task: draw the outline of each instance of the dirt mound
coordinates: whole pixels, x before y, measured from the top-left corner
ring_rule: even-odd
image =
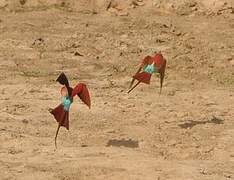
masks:
[[[13,11],[26,10],[34,10],[42,8],[46,9],[49,8],[54,7],[61,8],[72,11],[90,10],[99,9],[104,9],[109,3],[109,1],[99,0],[77,0],[79,1],[73,0],[9,0],[0,0],[0,8],[3,9],[3,8],[7,10]]]
[[[102,13],[109,9],[113,12],[114,11],[126,11],[130,9],[138,7],[147,8],[156,8],[158,10],[167,12],[171,13],[175,13],[179,15],[200,14],[208,14],[213,13],[217,14],[230,13],[234,13],[234,2],[231,0],[182,0],[178,1],[172,0],[87,0],[43,0],[0,0],[0,8],[5,8],[9,10],[14,11],[26,9],[45,8],[54,7],[61,8],[72,11],[91,11],[97,13]]]
[[[213,13],[220,14],[225,12],[232,13],[233,13],[234,2],[231,0],[183,0],[179,1],[167,0],[154,0],[153,3],[153,5],[161,9],[171,12],[173,12],[179,15],[199,14],[208,14]]]
[[[201,2],[208,12],[212,12],[218,14],[228,13],[232,13],[233,15],[234,11],[234,1],[232,0],[200,0]]]

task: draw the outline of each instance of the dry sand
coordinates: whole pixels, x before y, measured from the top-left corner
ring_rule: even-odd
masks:
[[[0,1],[0,90],[1,94],[0,103],[1,114],[0,119],[0,180],[158,180],[223,180],[234,179],[234,39],[234,18],[232,1],[202,1],[193,4],[169,1],[136,1],[132,4],[124,1],[114,1],[106,12],[106,1],[89,1],[92,5],[72,3],[68,4],[56,1],[35,1],[21,1],[21,6],[15,1]],[[86,82],[92,95],[92,106],[91,111],[76,98],[73,104],[70,115],[70,131],[61,129],[58,139],[58,150],[54,146],[54,137],[57,126],[56,122],[48,112],[47,108],[54,107],[60,103],[60,85],[54,81],[62,70],[66,73],[73,86],[78,82]],[[125,93],[142,57],[161,50],[168,62],[163,93],[159,97],[159,79],[155,76],[150,86],[142,84],[130,94]]]

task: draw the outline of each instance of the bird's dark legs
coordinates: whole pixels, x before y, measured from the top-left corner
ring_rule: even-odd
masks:
[[[141,82],[139,81],[127,92],[129,93],[138,86]]]
[[[61,126],[59,122],[58,125],[58,126],[55,137],[55,146],[57,150],[57,143],[56,140],[57,142],[57,137],[59,130]]]
[[[131,88],[134,83],[135,79],[136,78],[132,78],[132,79],[129,89]],[[142,68],[143,67],[139,67],[139,68],[136,73],[136,74],[140,73],[140,72]]]

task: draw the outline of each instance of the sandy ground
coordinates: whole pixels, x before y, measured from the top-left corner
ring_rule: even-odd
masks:
[[[122,12],[113,8],[107,12],[99,13],[88,11],[72,11],[63,7],[37,8],[14,11],[4,9],[0,10],[0,107],[1,111],[0,122],[0,168],[1,180],[120,180],[221,180],[234,179],[234,42],[234,20],[233,13],[203,14],[194,14],[180,15],[158,10],[154,7],[144,6]],[[60,72],[65,72],[74,86],[77,82],[86,82],[90,90],[92,99],[92,106],[91,111],[76,98],[73,104],[70,115],[70,130],[61,129],[58,139],[58,150],[54,146],[54,137],[57,125],[52,116],[48,113],[47,109],[60,104],[60,85],[54,82]],[[140,60],[145,56],[161,50],[168,62],[163,93],[159,97],[159,79],[155,76],[150,86],[142,84],[130,94],[126,93],[132,76],[136,70]]]

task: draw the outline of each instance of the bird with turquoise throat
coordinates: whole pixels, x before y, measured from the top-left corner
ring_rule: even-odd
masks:
[[[146,56],[142,61],[138,70],[134,76],[133,76],[129,89],[128,93],[129,93],[134,89],[141,83],[150,84],[150,82],[152,74],[157,73],[159,73],[160,77],[160,94],[161,94],[164,78],[166,66],[166,60],[161,53],[160,51],[159,53],[157,53],[153,56]],[[138,81],[133,87],[133,85],[136,79]]]
[[[60,84],[64,86],[61,88],[61,92],[62,100],[61,104],[57,106],[57,107],[53,109],[49,109],[50,112],[54,117],[58,124],[58,126],[55,137],[55,146],[57,149],[57,138],[60,127],[62,126],[69,130],[69,111],[70,107],[73,102],[73,98],[77,95],[90,109],[91,105],[90,95],[86,85],[83,83],[79,83],[73,88],[70,87],[69,82],[65,74],[63,73],[61,73],[57,79],[56,81],[60,83]]]

